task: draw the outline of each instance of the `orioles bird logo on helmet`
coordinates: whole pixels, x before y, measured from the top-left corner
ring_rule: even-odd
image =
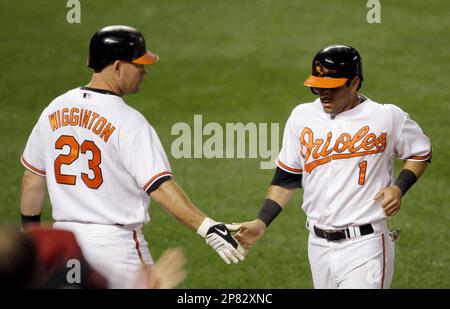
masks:
[[[315,69],[318,74],[319,77],[321,77],[327,74],[332,73],[337,73],[337,71],[335,70],[331,70],[324,67],[320,62],[321,61],[316,61],[316,64]]]

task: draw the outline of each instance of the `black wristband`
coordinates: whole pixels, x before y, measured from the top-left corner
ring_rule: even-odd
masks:
[[[41,220],[41,214],[37,215],[25,215],[21,214],[21,224],[23,228],[26,224],[32,223],[39,224],[40,224]]]
[[[265,199],[263,205],[260,210],[258,215],[257,218],[261,220],[265,223],[265,224],[267,228],[270,224],[278,215],[282,210],[282,207],[276,202],[270,199]]]
[[[408,169],[402,169],[399,175],[394,184],[395,185],[399,187],[403,196],[408,191],[417,180],[417,175],[416,177],[415,173]]]

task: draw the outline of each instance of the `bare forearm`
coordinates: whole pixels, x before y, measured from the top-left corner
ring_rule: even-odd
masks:
[[[294,194],[296,190],[294,189],[287,189],[280,186],[278,186],[270,185],[268,191],[265,198],[270,199],[276,202],[283,208],[286,206]]]
[[[428,162],[416,161],[405,161],[403,167],[403,169],[408,169],[412,171],[416,176],[418,180],[421,177],[428,165]]]
[[[189,199],[185,192],[179,187],[175,181],[171,180],[163,183],[158,189],[151,193],[151,197],[157,202],[170,214],[179,221],[188,227],[193,230],[197,230],[201,223],[206,217]]]
[[[23,215],[31,216],[40,214],[42,211],[45,199],[46,191],[46,186],[45,177],[40,176],[32,173],[27,170],[23,173],[21,196],[20,210]]]

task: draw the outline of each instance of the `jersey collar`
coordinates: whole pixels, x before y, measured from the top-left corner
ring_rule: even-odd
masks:
[[[84,86],[80,87],[81,90],[85,90],[99,93],[104,94],[110,95],[114,95],[120,97],[121,97],[120,95],[114,92],[108,90],[102,89],[94,88]]]

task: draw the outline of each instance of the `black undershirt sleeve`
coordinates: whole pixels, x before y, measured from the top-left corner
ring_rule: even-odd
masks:
[[[172,179],[172,177],[170,176],[166,176],[162,177],[157,180],[148,188],[146,192],[150,195],[152,192],[156,190],[165,182]]]
[[[277,167],[271,183],[271,185],[281,186],[282,187],[288,189],[297,189],[302,187],[302,174],[295,174],[287,172],[278,167]]]

